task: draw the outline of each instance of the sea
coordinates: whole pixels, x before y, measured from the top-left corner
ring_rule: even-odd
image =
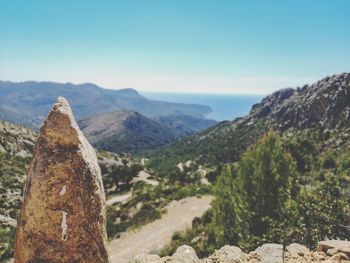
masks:
[[[232,120],[238,117],[244,116],[249,113],[252,106],[256,103],[260,102],[265,95],[244,95],[222,94],[184,93],[172,93],[150,92],[141,92],[142,95],[149,99],[173,102],[206,105],[212,107],[212,112],[206,116],[209,119],[213,119],[217,121]]]

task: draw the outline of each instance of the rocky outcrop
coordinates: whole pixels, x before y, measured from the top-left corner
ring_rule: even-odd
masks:
[[[15,249],[15,263],[34,262],[109,262],[105,244],[106,236],[105,199],[100,170],[94,150],[80,131],[75,121],[68,102],[60,96],[48,116],[40,131],[40,135],[36,143],[33,158],[29,170],[22,207],[18,221]]]
[[[311,85],[305,85],[304,87],[295,89],[286,89],[278,91],[264,98],[261,103],[254,105],[248,117],[253,119],[265,117],[269,117],[274,121],[278,128],[284,130],[289,128],[300,129],[319,127],[333,128],[341,122],[350,120],[350,73],[343,73],[327,77]]]
[[[285,247],[279,244],[265,244],[258,248],[254,251],[249,253],[245,253],[238,247],[226,245],[207,258],[203,259],[198,258],[193,248],[185,245],[178,248],[174,255],[161,258],[156,255],[138,255],[131,263],[166,263],[170,262],[175,263],[314,263],[318,262],[331,263],[341,263],[350,262],[350,241],[328,240],[330,241],[325,241],[319,242],[317,251],[312,253],[309,249],[302,245],[295,243]]]
[[[31,157],[37,135],[34,131],[21,126],[10,123],[6,121],[0,121],[0,153],[13,155],[25,158],[27,157]]]

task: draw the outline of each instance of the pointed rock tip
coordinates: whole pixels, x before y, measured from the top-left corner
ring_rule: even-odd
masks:
[[[60,96],[57,99],[50,112],[41,129],[41,135],[48,139],[51,143],[66,145],[78,145],[81,138],[81,132],[75,120],[70,106],[68,101],[64,97]]]
[[[58,111],[65,114],[71,114],[72,116],[72,113],[70,105],[67,99],[61,96],[59,96],[56,101],[52,109],[52,111]]]
[[[62,96],[58,96],[56,102],[57,105],[60,105],[66,107],[68,106],[69,108],[69,104],[66,98]]]

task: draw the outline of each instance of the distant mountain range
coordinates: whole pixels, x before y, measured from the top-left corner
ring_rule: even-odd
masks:
[[[146,98],[141,95],[134,89],[123,89],[117,90],[105,89],[93,84],[89,83],[75,85],[70,83],[38,82],[32,81],[17,83],[6,81],[0,81],[0,119],[9,121],[31,127],[39,127],[58,96],[63,96],[68,99],[72,107],[76,119],[81,119],[101,113],[125,110],[130,110],[139,112],[148,117],[158,117],[172,115],[187,115],[198,118],[204,118],[212,109],[208,106],[192,104],[175,103],[151,100]]]
[[[186,136],[205,129],[217,123],[216,121],[203,118],[212,110],[208,106],[193,104],[175,103],[150,100],[142,96],[135,89],[128,89],[114,90],[104,89],[93,84],[84,84],[76,85],[68,83],[64,84],[49,82],[27,82],[17,83],[0,81],[0,120],[5,120],[32,128],[37,129],[46,117],[52,105],[58,96],[64,96],[69,100],[76,118],[85,134],[93,145],[98,148],[118,153],[123,152],[138,152],[157,148],[176,141]]]

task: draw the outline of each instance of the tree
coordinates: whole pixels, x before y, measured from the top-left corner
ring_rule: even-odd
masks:
[[[283,148],[279,134],[270,130],[266,135],[264,135],[254,147],[247,150],[242,156],[237,175],[237,182],[238,190],[234,194],[240,198],[241,202],[240,209],[235,211],[239,218],[244,218],[244,222],[246,231],[242,231],[242,238],[240,241],[244,247],[255,246],[254,241],[262,238],[270,229],[270,221],[279,221],[283,215],[283,211],[290,206],[291,201],[291,194],[294,186],[292,183],[296,177],[296,165],[290,154]]]
[[[216,184],[214,190],[215,199],[213,203],[214,215],[214,226],[217,237],[218,242],[222,244],[233,244],[237,242],[239,237],[236,232],[236,229],[233,227],[236,225],[235,202],[235,194],[234,196],[235,186],[234,178],[232,175],[231,168],[229,165],[225,165],[222,169],[220,176],[219,176]]]

